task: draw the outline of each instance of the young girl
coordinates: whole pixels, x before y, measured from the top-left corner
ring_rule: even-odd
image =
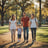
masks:
[[[22,31],[21,24],[19,24],[17,29],[18,33],[18,42],[20,42],[21,38],[21,33]]]
[[[11,32],[11,37],[13,43],[15,41],[15,37],[16,27],[16,19],[15,14],[14,16],[13,14],[11,19],[9,19],[9,29]]]

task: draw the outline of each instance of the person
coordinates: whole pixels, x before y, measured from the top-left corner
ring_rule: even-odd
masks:
[[[12,42],[15,42],[15,38],[16,26],[16,21],[15,14],[14,16],[13,14],[11,19],[9,19],[9,29],[11,32],[11,36]]]
[[[34,14],[31,15],[30,24],[32,35],[32,44],[35,40],[36,42],[36,30],[38,26],[38,21],[36,17],[35,18]]]
[[[23,31],[24,31],[24,42],[26,41],[26,43],[28,43],[28,32],[29,32],[28,26],[29,27],[29,17],[28,16],[27,17],[25,12],[23,13],[23,17],[21,18],[21,23],[23,25]],[[27,38],[26,35],[27,35]],[[26,31],[26,32],[25,32]],[[26,33],[27,33],[27,34]],[[27,41],[26,40],[27,40]]]
[[[18,42],[22,41],[21,40],[21,33],[22,31],[21,24],[19,24],[17,29],[18,35]]]

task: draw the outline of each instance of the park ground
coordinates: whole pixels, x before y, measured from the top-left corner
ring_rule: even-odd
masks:
[[[36,40],[37,38],[37,43],[35,43],[31,46],[25,47],[28,48],[48,48],[48,27],[41,27],[37,29],[37,33],[36,36],[37,34]],[[9,28],[8,25],[4,25],[6,26],[1,27],[3,26],[0,26],[0,48],[8,48],[12,45],[16,43],[18,38],[17,37],[17,31],[16,34],[16,42],[12,43],[10,43],[11,41],[11,34],[8,28]],[[20,46],[20,45],[17,44],[21,44],[19,43],[16,44],[18,45],[17,47],[13,46],[11,47],[13,48],[17,48],[19,46],[20,48],[24,48],[24,46],[26,46],[31,43],[32,39],[31,38],[31,31],[29,31],[29,42],[30,43],[26,44]],[[23,41],[23,31],[22,34],[21,43]]]

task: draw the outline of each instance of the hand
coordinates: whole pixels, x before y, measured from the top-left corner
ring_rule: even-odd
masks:
[[[38,27],[37,28],[38,30]]]

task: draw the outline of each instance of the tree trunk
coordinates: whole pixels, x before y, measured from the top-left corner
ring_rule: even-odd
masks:
[[[22,12],[22,16],[23,16],[24,8],[24,4],[22,8],[21,7]]]
[[[4,5],[2,5],[1,17],[1,26],[4,26]]]
[[[40,1],[40,8],[39,19],[39,27],[41,27],[42,16],[41,15],[41,0]]]
[[[4,13],[1,13],[1,26],[4,26]]]

